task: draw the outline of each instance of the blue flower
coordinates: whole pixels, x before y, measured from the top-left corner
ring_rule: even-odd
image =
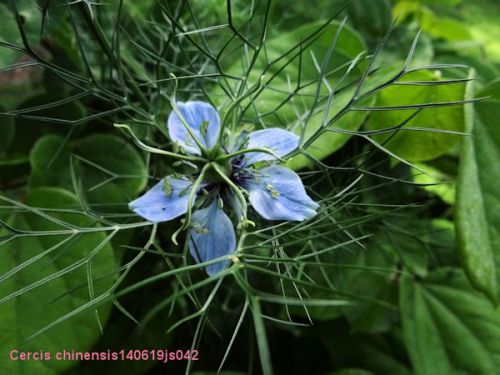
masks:
[[[193,176],[168,176],[154,186],[142,196],[130,203],[129,207],[139,215],[152,222],[169,221],[186,213],[185,228],[189,228],[188,246],[191,254],[197,262],[205,262],[233,254],[236,248],[236,236],[232,221],[224,209],[225,204],[232,209],[228,211],[241,226],[248,225],[246,196],[256,212],[266,220],[279,220],[302,221],[314,216],[319,205],[308,196],[299,176],[290,169],[270,163],[290,153],[298,147],[299,139],[295,134],[279,128],[273,128],[254,131],[250,133],[243,132],[237,136],[230,137],[222,134],[220,118],[216,110],[210,104],[198,101],[189,101],[184,103],[178,102],[168,119],[168,130],[171,140],[180,147],[189,155],[198,156],[204,163]],[[227,267],[229,259],[206,266],[206,270],[209,275],[214,275]]]

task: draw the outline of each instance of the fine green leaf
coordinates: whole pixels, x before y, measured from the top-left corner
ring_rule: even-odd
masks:
[[[0,344],[0,372],[8,374],[58,374],[64,369],[74,365],[74,361],[58,361],[53,358],[49,361],[14,361],[6,360],[10,350],[37,352],[41,350],[54,354],[59,351],[66,350],[84,351],[88,350],[100,334],[95,312],[81,314],[33,340],[26,341],[33,333],[90,300],[90,279],[95,297],[108,290],[114,280],[110,275],[116,268],[112,247],[106,241],[106,234],[94,232],[78,235],[69,241],[67,235],[21,236],[3,245],[0,254],[0,297],[3,301],[0,305],[0,329],[2,333]],[[72,194],[62,189],[48,188],[41,188],[30,192],[27,201],[28,205],[39,208],[48,207],[52,209],[78,209],[77,200]],[[64,229],[58,224],[32,212],[25,213],[13,213],[8,221],[10,225],[20,230],[49,232]],[[51,212],[52,219],[62,220],[78,227],[93,227],[97,225],[92,219],[75,213]],[[94,257],[90,258],[78,267],[12,299],[7,296],[48,278],[84,259],[96,249],[98,249]],[[109,315],[110,305],[103,305],[98,312],[100,322],[104,323]],[[92,267],[92,279],[88,278],[87,268],[90,263]],[[36,259],[45,252],[45,256]],[[15,266],[20,268],[14,272]]]
[[[18,0],[16,2],[16,6],[22,21],[25,33],[30,43],[34,45],[38,43],[40,39],[40,29],[41,13],[31,0]],[[22,45],[22,41],[14,13],[13,13],[8,1],[0,3],[0,16],[2,20],[0,24],[0,41]],[[4,67],[11,64],[20,57],[20,53],[7,47],[0,47],[0,67]]]
[[[457,269],[438,269],[423,281],[417,281],[409,277],[404,277],[400,288],[400,300],[404,340],[416,375],[441,374],[469,374],[486,375],[495,374],[500,365],[500,316],[488,300],[472,289],[463,272]]]
[[[476,104],[475,113],[471,106],[467,106],[467,131],[472,135],[464,140],[462,151],[457,191],[457,213],[456,226],[461,254],[465,269],[473,285],[479,290],[484,292],[494,301],[498,301],[498,288],[500,268],[500,253],[498,247],[500,240],[500,200],[498,194],[498,181],[500,177],[500,166],[498,162],[500,155],[500,132],[498,123],[500,96],[500,82],[497,81],[479,92],[479,96],[490,96],[485,100]],[[470,92],[471,98],[474,93]]]
[[[408,49],[403,49],[399,46],[404,45],[411,46],[415,38],[417,32],[413,28],[401,26],[398,30],[398,38],[390,38],[386,47],[382,50],[379,64],[381,67],[393,65],[395,61],[405,61],[408,56]],[[433,60],[435,56],[434,46],[432,42],[432,38],[427,34],[423,33],[419,35],[418,43],[415,47],[411,61],[413,66],[425,66],[433,63]]]
[[[348,26],[333,21],[312,38],[307,39],[322,27],[321,21],[304,25],[290,32],[281,34],[265,43],[265,52],[260,54],[248,75],[249,88],[261,80],[265,89],[252,99],[252,103],[244,117],[253,122],[256,127],[284,127],[298,134],[303,133],[303,143],[310,139],[322,126],[336,115],[350,100],[353,94],[353,89],[345,89],[337,93],[331,103],[328,102],[329,89],[339,90],[352,81],[355,77],[359,77],[366,63],[361,57],[366,47],[360,36]],[[322,159],[339,149],[349,139],[350,135],[337,132],[326,132],[306,149],[316,158]],[[365,112],[349,112],[329,127],[351,131],[356,131],[367,116]],[[296,170],[312,165],[311,160],[299,154],[288,162],[288,166]],[[230,74],[245,75],[246,63],[239,61],[235,63],[232,55],[233,64],[229,70]],[[327,51],[334,46],[330,57]],[[308,115],[311,109],[315,109],[314,114]],[[358,63],[350,66],[353,61]]]

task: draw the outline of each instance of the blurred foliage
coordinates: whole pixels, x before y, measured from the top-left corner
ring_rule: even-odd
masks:
[[[8,0],[0,2],[0,306],[0,374],[164,373],[221,374],[333,374],[337,375],[402,374],[497,374],[500,349],[499,323],[500,203],[498,192],[500,145],[498,118],[500,95],[500,4],[493,0],[315,0],[307,2],[189,0],[166,1]],[[180,222],[154,224],[141,221],[127,209],[127,204],[163,176],[193,167],[166,156],[149,153],[143,144],[175,152],[164,125],[174,91],[179,100],[197,99],[212,102],[231,123],[231,132],[270,127],[283,127],[301,136],[301,147],[286,163],[299,172],[312,197],[322,205],[319,216],[305,223],[268,223],[252,217],[258,225],[241,234],[237,262],[226,272],[209,278],[188,255],[182,234],[177,247],[170,239]],[[200,361],[159,363],[155,361],[37,361],[17,362],[5,360],[12,348],[28,351],[151,349],[199,349]],[[116,123],[129,125],[131,134],[113,127]]]

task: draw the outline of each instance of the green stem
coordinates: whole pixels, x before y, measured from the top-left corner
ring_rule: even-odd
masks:
[[[264,76],[261,76],[257,82],[251,87],[250,87],[248,91],[239,97],[234,100],[230,105],[224,117],[223,117],[217,138],[217,143],[220,143],[221,138],[224,130],[228,121],[228,118],[231,114],[233,117],[233,121],[236,122],[236,115],[234,111],[236,108],[242,101],[250,96],[260,88],[263,80]]]
[[[207,170],[211,165],[210,163],[204,166],[196,180],[192,186],[188,199],[188,208],[186,214],[184,223],[181,226],[171,237],[173,243],[178,245],[177,238],[178,234],[183,230],[189,227],[191,219],[192,209],[196,195],[199,187],[203,181]]]
[[[234,183],[221,169],[218,164],[214,163],[211,164],[214,169],[221,177],[230,187],[233,190],[240,201],[242,205],[243,214],[243,218],[238,218],[238,220],[243,221],[247,220],[246,219],[247,209],[247,205],[246,200],[240,188],[234,184]]]
[[[91,29],[95,36],[96,36],[99,43],[113,63],[118,65],[122,63],[118,60],[113,52],[111,47],[108,42],[103,30],[98,23],[93,21],[89,11],[84,10],[84,5],[80,8],[87,22],[91,27]],[[135,82],[135,81],[128,70],[124,69],[123,71],[129,83],[132,90],[137,96],[142,104],[147,108],[150,106],[146,98]]]
[[[202,153],[202,154],[206,154],[207,153],[207,149],[206,148],[200,141],[194,133],[193,131],[180,112],[177,106],[176,101],[176,93],[178,86],[178,82],[175,76],[176,75],[171,74],[172,78],[174,78],[174,91],[170,99],[170,102],[173,109],[175,113],[176,113],[186,130],[193,139],[198,147]]]

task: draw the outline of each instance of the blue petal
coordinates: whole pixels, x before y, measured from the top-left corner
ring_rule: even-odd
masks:
[[[249,200],[254,209],[263,217],[268,220],[286,220],[301,221],[316,215],[316,210],[319,206],[307,194],[300,178],[297,174],[290,169],[278,166],[270,166],[259,170],[257,176],[249,182],[246,182],[243,187],[249,191]]]
[[[283,129],[274,128],[255,131],[248,135],[248,144],[247,148],[261,148],[268,149],[280,157],[284,156],[296,149],[299,144],[299,137],[292,133]],[[245,164],[250,165],[260,161],[271,160],[276,159],[270,154],[259,152],[245,154],[246,159]]]
[[[220,118],[215,108],[207,103],[199,101],[189,101],[187,102],[177,102],[176,104],[180,113],[200,143],[205,147],[211,148],[215,145],[220,127]],[[189,153],[199,155],[200,151],[198,146],[191,136],[175,111],[171,111],[168,120],[168,129],[170,137],[174,143],[175,141]],[[208,123],[204,131],[201,129],[204,122]]]
[[[135,200],[129,203],[129,208],[147,220],[154,222],[159,222],[171,220],[183,214],[187,211],[189,194],[192,184],[191,180],[185,179],[179,179],[168,176],[166,177],[171,189],[167,194],[164,190],[164,179],[159,182],[142,196]]]
[[[231,153],[242,149],[248,137],[249,133],[245,130],[238,130],[238,134],[232,134],[227,138],[226,145],[227,151],[228,149]]]
[[[236,248],[236,238],[233,226],[229,218],[214,200],[209,207],[199,210],[193,213],[191,221],[192,227],[190,233],[189,249],[194,259],[198,262],[204,262],[219,258],[233,253]],[[227,267],[229,260],[225,260],[206,267],[206,272],[211,276],[221,271]]]

